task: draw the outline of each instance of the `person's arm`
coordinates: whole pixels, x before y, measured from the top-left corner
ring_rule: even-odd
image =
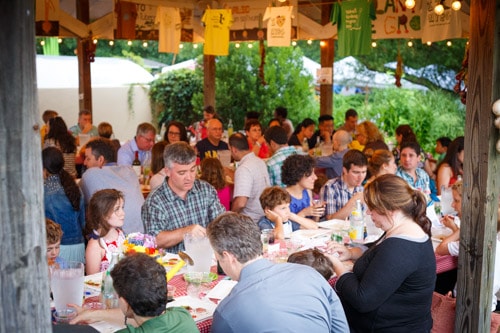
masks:
[[[238,213],[240,213],[243,208],[245,207],[248,200],[248,197],[244,196],[240,196],[233,198],[232,206],[231,207],[231,211]]]
[[[83,309],[73,304],[68,305],[72,307],[77,310],[77,316],[69,322],[72,324],[88,324],[95,323],[100,321],[104,321],[112,324],[119,325],[123,325],[124,320],[124,316],[121,309],[117,308],[101,310]],[[135,321],[131,319],[127,322],[137,327],[137,324],[134,325]]]
[[[437,185],[437,194],[441,196],[441,188],[443,185],[446,189],[448,187],[451,177],[451,169],[448,165],[442,164],[438,171],[437,178],[436,187]]]
[[[301,226],[301,229],[317,229],[319,228],[318,224],[314,221],[308,218],[297,215],[299,214],[291,213],[290,216],[290,220],[297,223]]]
[[[281,240],[285,239],[284,235],[283,222],[282,218],[277,214],[271,210],[267,209],[265,210],[266,218],[268,219],[274,224],[273,235],[274,233],[274,238],[277,239]]]
[[[457,227],[455,231],[450,235],[442,240],[442,242],[436,247],[435,252],[436,254],[441,255],[450,255],[449,244],[454,242],[459,241],[460,235],[460,229]]]
[[[188,226],[180,228],[173,230],[168,230],[160,231],[156,236],[156,242],[158,247],[165,248],[169,248],[174,246],[182,242],[186,233],[192,233],[197,237],[201,237],[206,236],[206,229],[202,226],[197,224],[193,224]]]
[[[104,253],[104,249],[99,245],[99,239],[90,239],[87,246],[85,254],[86,268],[86,274],[91,275],[100,272],[100,266],[102,257]]]
[[[330,214],[327,215],[327,219],[339,219],[344,220],[349,217],[352,211],[356,209],[356,202],[358,199],[362,202],[364,202],[363,193],[361,192],[357,192],[359,193],[354,194],[352,198],[339,210]]]

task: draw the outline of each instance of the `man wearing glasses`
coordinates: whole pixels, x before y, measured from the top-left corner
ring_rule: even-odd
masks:
[[[117,165],[127,165],[131,166],[135,158],[135,152],[137,151],[139,156],[138,157],[142,165],[149,154],[150,157],[151,150],[155,142],[156,130],[152,124],[148,123],[142,123],[137,126],[136,136],[132,140],[127,141],[118,151]]]

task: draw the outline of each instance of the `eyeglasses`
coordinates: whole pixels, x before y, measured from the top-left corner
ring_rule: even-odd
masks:
[[[139,136],[141,137],[146,141],[150,143],[153,142],[153,144],[155,140],[154,136],[151,138],[149,138],[143,135]]]
[[[182,134],[179,132],[170,132],[169,130],[168,135],[175,136],[179,136]]]

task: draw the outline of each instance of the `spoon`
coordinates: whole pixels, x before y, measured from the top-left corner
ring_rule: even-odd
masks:
[[[179,251],[178,254],[181,259],[188,263],[188,265],[193,266],[194,264],[194,262],[192,258],[186,253],[182,251]]]

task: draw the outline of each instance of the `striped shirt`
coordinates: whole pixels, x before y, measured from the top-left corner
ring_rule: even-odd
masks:
[[[355,194],[359,192],[363,192],[363,186],[358,186],[354,187],[353,192],[350,192],[346,184],[342,179],[342,177],[338,177],[328,181],[323,187],[321,192],[323,193],[323,199],[326,204],[326,215],[330,215],[335,213],[344,207],[347,203],[353,196]]]
[[[268,159],[266,163],[268,171],[271,186],[278,186],[283,187],[281,179],[281,168],[285,159],[289,156],[298,153],[294,146],[286,146],[279,149]]]

